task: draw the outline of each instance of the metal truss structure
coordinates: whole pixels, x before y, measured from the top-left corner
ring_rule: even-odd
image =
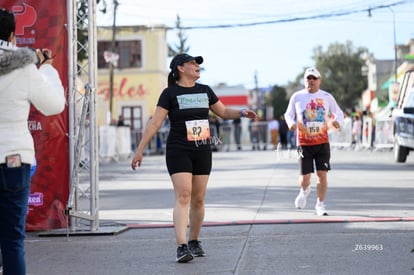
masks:
[[[66,209],[67,225],[66,230],[67,234],[82,231],[97,231],[99,228],[99,192],[98,188],[99,176],[98,138],[96,110],[97,70],[97,48],[96,13],[96,0],[88,0],[87,11],[83,15],[78,13],[78,1],[67,1],[68,19],[68,61],[69,67],[68,71],[69,87],[68,97],[69,105],[69,145],[70,171],[69,196]],[[78,26],[86,26],[88,34],[88,40],[87,45],[80,43],[77,38]],[[87,62],[78,62],[77,55],[82,52],[88,57]],[[87,82],[85,85],[79,84],[81,75],[87,76]],[[88,182],[88,184],[79,183],[82,176],[82,182]]]

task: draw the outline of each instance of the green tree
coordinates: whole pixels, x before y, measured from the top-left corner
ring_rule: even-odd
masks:
[[[286,89],[283,87],[275,85],[276,86],[273,86],[271,91],[266,97],[263,103],[267,106],[272,106],[273,108],[273,117],[277,119],[285,112],[288,104]]]
[[[362,72],[362,68],[365,64],[364,57],[368,54],[368,50],[362,47],[355,49],[350,41],[348,41],[344,44],[336,43],[330,44],[325,52],[321,46],[314,48],[314,56],[312,57],[315,62],[314,66],[319,70],[322,76],[322,80],[321,89],[325,90],[331,93],[336,99],[341,108],[345,110],[350,110],[356,106],[361,98],[361,94],[367,87],[367,79]],[[294,92],[303,88],[303,74],[306,68],[301,71],[294,80],[289,82],[286,86],[288,97]]]
[[[177,15],[177,19],[175,23],[175,27],[178,31],[177,35],[178,39],[178,44],[175,44],[174,47],[170,45],[168,45],[168,55],[170,56],[174,56],[178,54],[185,53],[189,52],[190,48],[190,47],[186,45],[187,41],[187,38],[181,24],[181,19],[179,15]]]
[[[314,49],[315,68],[316,66],[322,75],[322,82],[321,87],[322,89],[330,92],[336,99],[341,108],[349,110],[356,106],[360,99],[362,93],[367,87],[367,82],[366,78],[362,73],[362,67],[364,66],[365,62],[363,57],[368,53],[367,49],[362,47],[355,49],[352,42],[348,41],[344,44],[336,43],[329,45],[325,53],[320,45]]]

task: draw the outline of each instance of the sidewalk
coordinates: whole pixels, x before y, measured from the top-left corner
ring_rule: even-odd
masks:
[[[100,168],[100,230],[113,226],[125,226],[126,230],[118,234],[92,234],[84,236],[71,236],[43,237],[30,232],[26,242],[28,275],[71,274],[274,274],[403,274],[412,273],[414,255],[409,253],[413,247],[414,213],[413,192],[414,162],[410,157],[404,165],[394,163],[391,152],[332,151],[332,170],[328,175],[329,186],[327,201],[328,217],[315,216],[313,207],[316,201],[316,191],[310,194],[307,207],[303,210],[294,209],[293,201],[298,192],[298,170],[297,161],[293,153],[268,151],[217,152],[213,154],[213,170],[207,190],[205,223],[200,239],[207,253],[207,257],[195,259],[187,264],[175,264],[175,242],[172,221],[173,192],[163,156],[146,156],[139,171],[131,171],[128,161],[118,163],[102,164]]]

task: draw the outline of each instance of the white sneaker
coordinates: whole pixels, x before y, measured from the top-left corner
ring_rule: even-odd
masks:
[[[327,216],[328,214],[326,210],[324,202],[319,202],[315,205],[316,215],[321,216]]]
[[[306,200],[311,190],[311,188],[310,186],[304,191],[301,187],[299,195],[296,198],[294,203],[295,203],[296,208],[301,209],[303,209],[306,205]]]

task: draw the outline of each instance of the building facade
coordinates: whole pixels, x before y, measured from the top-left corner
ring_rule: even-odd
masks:
[[[167,68],[168,48],[166,40],[166,28],[163,26],[157,26],[150,28],[143,26],[123,26],[121,27],[116,27],[114,52],[119,56],[116,67],[113,72],[113,89],[111,97],[110,80],[110,65],[105,61],[104,53],[112,50],[112,27],[98,27],[97,33],[98,39],[98,125],[114,124],[121,115],[125,125],[130,125],[132,131],[142,129],[154,111],[159,96],[161,92],[167,85],[167,77],[168,73]],[[112,113],[109,112],[109,106],[112,99]]]

